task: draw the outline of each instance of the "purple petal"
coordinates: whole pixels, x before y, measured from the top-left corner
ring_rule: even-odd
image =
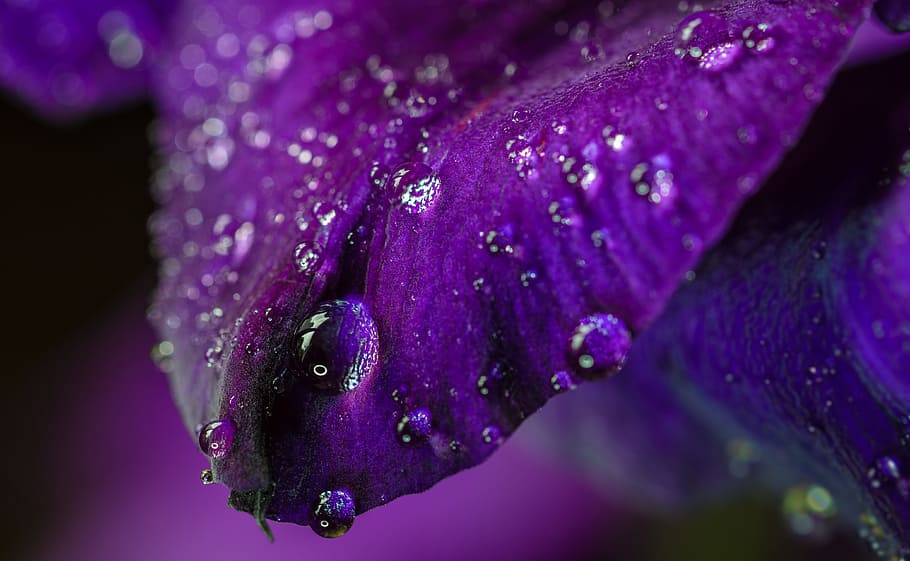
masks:
[[[132,98],[145,93],[148,83],[148,72],[164,39],[168,19],[178,0],[10,0],[0,5],[0,83],[46,114],[60,117]]]
[[[910,357],[910,269],[906,257],[910,248],[910,100],[906,83],[894,88],[894,71],[907,67],[907,56],[892,62],[884,79],[863,69],[852,76],[853,95],[836,89],[801,146],[755,200],[748,205],[721,246],[707,256],[694,282],[679,291],[658,323],[636,343],[648,352],[634,353],[624,375],[673,380],[680,397],[703,422],[715,424],[721,436],[745,429],[782,461],[765,467],[796,471],[779,478],[791,483],[809,481],[826,486],[836,501],[836,509],[857,525],[887,559],[907,554],[910,541],[910,430],[910,389],[905,376]],[[882,92],[873,98],[867,91]]]
[[[467,7],[444,2],[345,3],[329,11],[305,3],[290,11],[280,2],[253,6],[228,1],[187,6],[187,22],[157,82],[165,117],[159,139],[167,159],[156,191],[165,208],[152,223],[162,261],[162,278],[152,315],[161,335],[176,400],[194,437],[213,421],[236,427],[225,455],[213,458],[214,477],[234,490],[233,504],[256,515],[306,524],[333,534],[346,523],[350,503],[360,513],[482,461],[528,416],[564,385],[611,374],[622,366],[633,335],[651,323],[681,279],[797,137],[868,8],[867,2],[733,3],[691,14],[669,1],[614,7],[476,4]],[[326,495],[339,507],[331,512],[319,506]]]
[[[140,291],[130,292],[130,298],[85,336],[73,340],[68,352],[54,358],[69,369],[65,392],[80,398],[65,400],[66,407],[42,411],[40,420],[52,427],[66,427],[52,443],[39,451],[23,450],[40,456],[43,469],[20,476],[42,482],[36,501],[50,500],[40,524],[22,522],[30,548],[3,558],[40,560],[149,561],[196,559],[255,559],[288,560],[306,558],[346,561],[390,561],[427,556],[443,561],[470,559],[489,561],[516,556],[526,560],[579,559],[593,543],[623,526],[619,512],[606,531],[603,522],[614,518],[613,513],[588,484],[524,451],[519,442],[510,443],[484,468],[452,479],[427,494],[408,498],[358,520],[358,530],[341,542],[327,542],[293,527],[275,529],[279,540],[269,545],[245,517],[224,508],[211,508],[211,495],[225,497],[228,493],[200,484],[198,473],[205,461],[181,440],[182,425],[174,414],[163,379],[147,358],[153,335],[144,325]],[[527,532],[545,518],[548,532]],[[446,524],[439,524],[438,513],[446,512]],[[452,539],[459,532],[472,538]],[[572,514],[554,518],[553,512]]]

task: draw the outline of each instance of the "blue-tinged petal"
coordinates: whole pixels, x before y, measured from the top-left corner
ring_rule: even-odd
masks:
[[[746,432],[777,460],[763,463],[776,484],[820,483],[836,504],[808,514],[828,516],[836,510],[863,528],[863,533],[887,559],[908,555],[910,540],[910,395],[905,370],[910,361],[910,270],[906,257],[910,248],[910,104],[906,87],[894,87],[895,77],[872,79],[870,73],[855,69],[853,94],[835,88],[806,138],[757,197],[747,205],[721,245],[707,255],[694,281],[679,290],[659,321],[639,339],[623,376],[671,383],[679,398],[704,424],[714,424],[721,439]],[[894,70],[906,67],[907,56],[889,63]]]
[[[263,517],[308,524],[327,536],[344,532],[354,514],[428,487],[445,476],[483,461],[523,420],[563,387],[619,371],[635,334],[653,322],[682,278],[795,140],[844,54],[851,34],[869,11],[867,2],[721,3],[693,13],[674,1],[604,4],[397,2],[302,3],[291,9],[281,2],[223,2],[189,4],[169,61],[156,78],[163,119],[158,133],[165,160],[156,192],[164,207],[152,223],[163,272],[152,316],[164,341],[162,356],[186,424],[213,460],[214,477],[233,489],[233,505]]]
[[[169,19],[178,0],[10,0],[0,4],[0,84],[48,115],[66,117],[107,104],[120,102],[147,93],[149,71],[166,37]]]

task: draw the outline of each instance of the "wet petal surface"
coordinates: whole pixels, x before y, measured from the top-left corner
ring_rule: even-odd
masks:
[[[813,483],[831,500],[823,515],[837,511],[862,528],[862,533],[886,559],[907,555],[910,497],[908,435],[910,395],[904,373],[910,361],[910,273],[906,258],[910,243],[910,102],[905,87],[886,88],[893,78],[870,80],[867,71],[855,70],[853,93],[829,99],[806,139],[759,196],[748,204],[722,244],[707,256],[694,281],[677,292],[663,317],[636,343],[650,352],[634,353],[624,375],[671,382],[678,397],[703,422],[715,426],[721,439],[746,431],[778,460],[763,463],[776,484]],[[907,56],[889,63],[896,69],[906,67]],[[852,117],[844,119],[843,106],[855,107]],[[870,98],[869,88],[890,93]]]
[[[186,5],[179,42],[156,80],[164,116],[158,135],[166,160],[155,189],[164,209],[152,220],[163,274],[151,316],[164,340],[158,351],[189,430],[206,434],[212,422],[232,429],[204,447],[213,459],[213,478],[234,489],[232,504],[257,515],[332,530],[346,526],[350,505],[360,513],[482,461],[529,415],[564,386],[610,375],[623,367],[633,336],[652,322],[683,277],[797,137],[868,8],[866,2],[730,3],[693,13],[672,2],[587,5],[533,4],[529,6],[394,2],[379,9],[367,3],[301,4],[291,11],[279,3],[225,2]]]

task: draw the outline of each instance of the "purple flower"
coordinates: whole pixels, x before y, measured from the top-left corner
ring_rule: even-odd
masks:
[[[585,403],[552,419],[571,443],[593,414],[609,447],[631,420],[647,454],[627,441],[615,462],[587,463],[622,479],[634,471],[653,484],[649,497],[660,502],[727,487],[732,460],[749,463],[764,454],[763,482],[774,488],[808,480],[806,518],[829,516],[819,497],[836,497],[840,512],[861,520],[877,548],[901,556],[908,539],[907,412],[902,372],[910,362],[910,273],[900,257],[908,247],[908,102],[902,90],[877,97],[881,107],[842,127],[873,141],[840,154],[846,131],[814,133],[826,160],[810,158],[804,143],[780,166],[801,135],[873,4],[865,0],[745,1],[696,6],[675,1],[523,4],[351,0],[333,4],[186,0],[153,8],[142,1],[96,0],[77,10],[63,1],[10,2],[0,14],[0,79],[49,115],[64,115],[150,90],[160,111],[156,134],[162,162],[153,189],[162,209],[151,220],[161,280],[149,315],[161,339],[155,350],[187,427],[212,462],[203,479],[228,486],[231,505],[256,517],[309,525],[323,536],[343,535],[356,515],[484,461],[530,415],[559,393],[623,371],[615,380],[576,392]],[[907,3],[883,0],[876,10],[894,29],[906,29]],[[674,461],[651,466],[663,454]]]

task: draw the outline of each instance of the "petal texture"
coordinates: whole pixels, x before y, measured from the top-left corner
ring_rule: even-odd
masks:
[[[722,245],[708,255],[694,282],[679,290],[661,320],[636,343],[650,351],[633,356],[624,375],[670,379],[682,402],[725,437],[745,428],[781,461],[768,467],[777,472],[777,483],[818,482],[829,489],[840,512],[862,527],[862,533],[886,559],[906,555],[910,536],[910,483],[907,477],[910,398],[905,372],[910,360],[910,274],[905,257],[910,246],[910,147],[907,87],[885,88],[894,78],[873,80],[856,70],[854,94],[830,101],[804,143],[755,200],[749,203]],[[872,98],[865,94],[878,84],[890,93]],[[853,117],[843,119],[843,106],[853,107]],[[895,69],[907,64],[906,57],[893,61]],[[865,143],[847,142],[843,139],[867,138]]]
[[[620,370],[635,334],[653,322],[682,278],[797,137],[842,57],[850,36],[869,10],[866,2],[728,3],[691,14],[672,2],[588,5],[415,2],[317,4],[223,2],[186,5],[185,22],[209,21],[211,34],[187,23],[156,83],[165,114],[158,134],[166,160],[156,191],[164,207],[153,222],[163,274],[152,316],[163,339],[161,355],[186,423],[213,460],[214,477],[234,490],[233,505],[263,517],[308,524],[325,536],[343,533],[353,516],[482,461],[531,413],[564,388]]]

